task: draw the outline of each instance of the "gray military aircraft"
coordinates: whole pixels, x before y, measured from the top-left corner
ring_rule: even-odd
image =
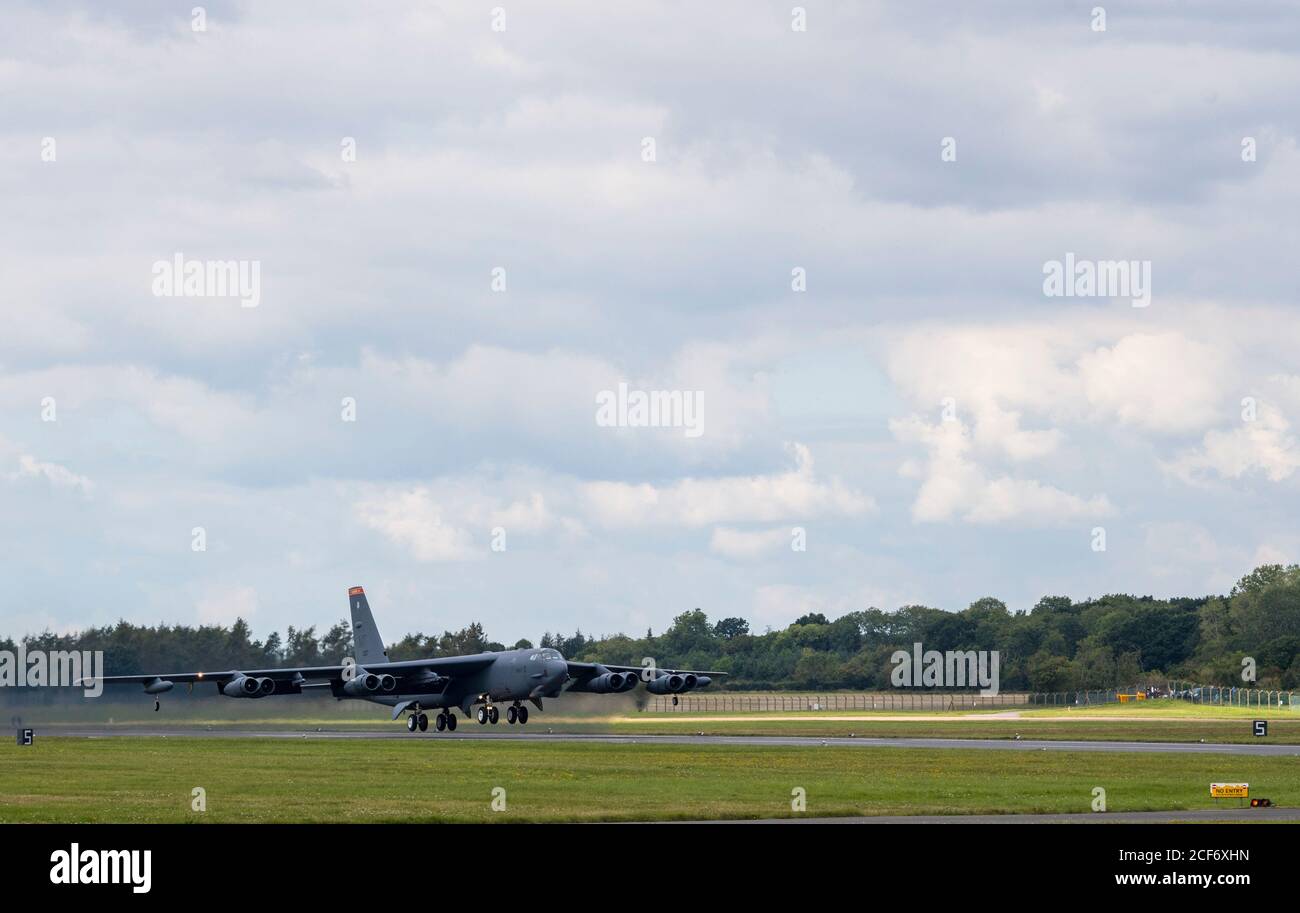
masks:
[[[355,660],[338,665],[260,670],[104,676],[103,683],[141,683],[145,692],[155,696],[155,710],[159,709],[158,697],[178,684],[213,683],[221,694],[235,698],[259,698],[272,695],[308,693],[326,688],[338,699],[360,699],[391,706],[393,721],[406,712],[406,726],[411,732],[428,730],[429,720],[424,710],[437,708],[436,731],[457,729],[456,707],[468,717],[476,704],[479,724],[497,724],[501,715],[497,703],[510,702],[504,713],[509,724],[526,724],[530,713],[524,699],[543,709],[542,699],[558,697],[563,691],[601,694],[631,691],[643,679],[649,692],[658,695],[675,695],[710,685],[712,678],[727,673],[623,666],[568,661],[554,648],[521,649],[390,663],[363,589],[359,586],[349,589]]]

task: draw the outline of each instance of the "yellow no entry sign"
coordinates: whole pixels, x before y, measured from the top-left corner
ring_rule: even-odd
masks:
[[[1210,786],[1210,793],[1212,798],[1248,798],[1249,788],[1249,783],[1212,783]]]

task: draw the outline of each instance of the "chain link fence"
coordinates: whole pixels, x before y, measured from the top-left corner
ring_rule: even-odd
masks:
[[[1247,707],[1300,709],[1296,701],[1297,692],[1278,689],[1260,689],[1204,685],[1172,680],[1168,685],[1168,696],[1198,704]]]
[[[650,696],[643,708],[643,712],[664,713],[871,711],[947,711],[1050,707],[1071,707],[1171,700],[1184,700],[1199,704],[1250,707],[1280,707],[1300,709],[1293,691],[1194,685],[1183,682],[1170,682],[1163,686],[1143,686],[1126,689],[1082,690],[1055,692],[1007,692],[989,696],[970,691],[958,692],[920,691],[799,693],[709,694],[688,693],[675,696]]]
[[[723,694],[712,695],[687,693],[677,696],[677,703],[673,704],[673,696],[652,696],[643,709],[647,712],[775,712],[861,710],[963,710],[1008,708],[1029,706],[1032,695],[1022,692],[1010,692],[993,695],[981,695],[977,692],[870,692]]]

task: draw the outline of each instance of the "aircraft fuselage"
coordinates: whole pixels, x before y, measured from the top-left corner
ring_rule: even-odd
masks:
[[[477,655],[491,661],[481,669],[466,675],[424,683],[404,683],[392,692],[355,695],[344,692],[341,687],[334,688],[334,694],[341,699],[359,699],[389,706],[410,702],[418,703],[421,708],[461,708],[467,715],[471,706],[477,703],[512,702],[558,696],[568,678],[567,663],[558,651],[546,647],[503,651]]]

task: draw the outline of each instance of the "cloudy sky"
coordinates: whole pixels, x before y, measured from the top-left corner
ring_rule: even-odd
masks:
[[[258,635],[343,617],[348,585],[365,584],[387,637],[481,622],[501,641],[551,630],[642,631],[692,607],[778,627],[803,614],[922,603],[955,610],[986,594],[1027,609],[1044,594],[1221,592],[1258,562],[1300,560],[1300,327],[1295,318],[1300,222],[1300,23],[1290,3],[1138,2],[1108,5],[1103,31],[1090,2],[892,3],[730,3],[336,3],[208,3],[199,22],[189,2],[80,3],[10,1],[0,13],[0,253],[4,330],[0,335],[0,635],[97,624],[249,620]],[[596,397],[617,387],[699,394],[703,430],[599,425]],[[1044,269],[1067,258],[1149,264],[1151,298],[1045,295]],[[154,295],[155,263],[184,260],[257,262],[258,306],[222,294]]]

